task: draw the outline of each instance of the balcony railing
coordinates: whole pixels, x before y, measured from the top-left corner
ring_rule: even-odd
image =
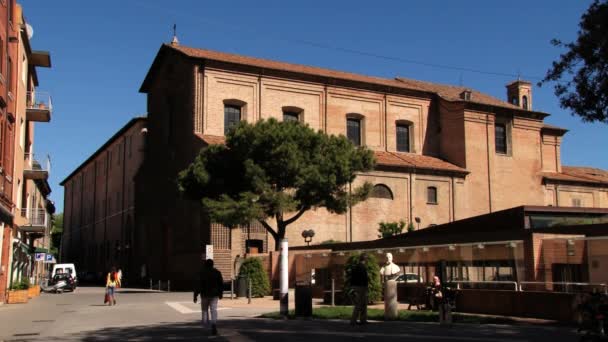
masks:
[[[26,153],[25,155],[24,176],[29,179],[48,179],[51,167],[50,156],[46,155],[42,162],[38,161],[35,155],[31,153]]]
[[[27,219],[27,223],[20,227],[22,231],[29,232],[35,232],[44,233],[49,223],[50,216],[45,209],[35,208],[37,209],[27,208],[22,208],[21,211],[21,215]]]
[[[50,94],[47,92],[27,92],[26,105],[26,113],[27,119],[31,121],[44,122],[49,122],[51,118],[52,108],[52,100]]]

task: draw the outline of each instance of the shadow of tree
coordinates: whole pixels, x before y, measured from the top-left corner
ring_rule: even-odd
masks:
[[[442,327],[434,323],[374,322],[364,326],[350,326],[347,321],[293,320],[241,319],[225,319],[218,323],[219,336],[210,336],[209,330],[202,327],[200,321],[180,322],[164,322],[153,325],[118,327],[111,327],[90,331],[86,331],[66,337],[49,338],[45,336],[44,341],[63,341],[67,340],[86,341],[203,341],[208,340],[221,341],[307,342],[367,340],[380,341],[428,340],[433,341],[456,340],[510,340],[551,340],[552,342],[569,341],[576,335],[561,328],[484,325],[461,324],[450,327]],[[31,336],[31,341],[39,341],[39,338]]]

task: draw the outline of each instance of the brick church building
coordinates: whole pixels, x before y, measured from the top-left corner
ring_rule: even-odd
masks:
[[[103,206],[110,198],[100,198],[89,204],[81,195],[110,181],[104,178],[92,178],[97,184],[87,184],[79,180],[91,158],[65,180],[64,257],[78,263],[85,259],[76,250],[104,249],[103,255],[97,253],[91,267],[98,271],[113,265],[122,265],[138,278],[169,279],[177,284],[187,281],[206,244],[214,244],[214,257],[227,277],[233,274],[233,260],[247,251],[265,253],[274,245],[261,226],[255,224],[231,230],[208,221],[197,203],[178,198],[176,175],[189,164],[200,149],[211,144],[223,144],[225,132],[239,120],[254,122],[261,119],[296,120],[328,134],[345,135],[355,144],[366,146],[375,152],[377,164],[376,170],[358,176],[353,187],[367,180],[375,185],[371,198],[353,207],[344,215],[329,214],[322,209],[308,212],[287,228],[287,236],[292,246],[304,244],[302,230],[315,229],[313,244],[329,240],[348,242],[376,239],[379,222],[404,220],[419,229],[522,205],[608,208],[608,172],[594,168],[561,166],[560,147],[566,130],[542,122],[549,114],[533,110],[532,86],[529,82],[518,80],[506,85],[506,102],[469,88],[424,82],[404,78],[386,79],[187,47],[175,41],[162,45],[139,91],[147,95],[147,117],[138,122],[146,128],[138,128],[137,135],[142,142],[142,154],[132,178],[121,180],[132,185],[133,200],[128,209],[123,196],[117,211],[133,210],[129,220],[104,228],[119,231],[113,241],[104,241],[101,234],[75,238],[75,232],[85,234],[90,223],[105,221],[103,209],[91,209],[93,213],[84,219],[80,205]],[[103,155],[104,147],[95,154]]]

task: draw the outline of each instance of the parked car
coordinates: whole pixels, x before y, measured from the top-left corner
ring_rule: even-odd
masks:
[[[55,264],[53,267],[51,275],[51,279],[55,277],[57,274],[61,274],[65,273],[69,274],[72,278],[74,282],[75,286],[78,284],[78,279],[75,265],[72,263],[67,263],[65,264]]]
[[[61,289],[64,291],[68,290],[69,291],[74,291],[76,288],[76,284],[74,278],[69,274],[71,273],[59,273],[54,276],[49,280],[48,285],[48,286],[52,287],[59,283],[59,282],[63,281],[67,284]]]
[[[422,283],[424,282],[422,277],[417,274],[413,273],[406,273],[397,277],[396,280],[399,283]]]

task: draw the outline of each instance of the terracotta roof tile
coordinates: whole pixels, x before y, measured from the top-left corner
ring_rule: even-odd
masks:
[[[600,169],[588,167],[562,166],[562,173],[552,172],[544,172],[540,174],[545,178],[560,181],[566,181],[583,183],[587,183],[608,185],[608,171]]]
[[[225,142],[225,137],[223,136],[207,135],[197,134],[199,133],[195,134],[206,143],[209,145],[216,144],[224,144]]]
[[[411,153],[396,152],[378,151],[374,151],[376,159],[376,164],[384,166],[397,167],[415,169],[413,168],[422,169],[444,171],[454,172],[464,174],[468,174],[467,170],[445,161],[435,157],[428,156]]]
[[[418,91],[436,94],[449,101],[465,101],[460,97],[463,90],[470,90],[470,88],[420,81],[399,77],[395,79],[390,79],[368,76],[322,68],[276,61],[209,50],[195,48],[179,45],[175,46],[169,44],[165,44],[166,47],[179,51],[191,57],[257,67],[261,68],[278,70],[310,75],[346,80]],[[521,110],[524,109],[494,97],[477,91],[473,91],[470,102]]]
[[[379,151],[373,151],[378,165],[401,168],[415,169],[413,168],[432,170],[454,172],[462,174],[468,174],[467,170],[450,163],[434,157],[421,155],[410,153]],[[220,136],[196,134],[199,138],[209,145],[214,144],[225,144],[225,137]]]

